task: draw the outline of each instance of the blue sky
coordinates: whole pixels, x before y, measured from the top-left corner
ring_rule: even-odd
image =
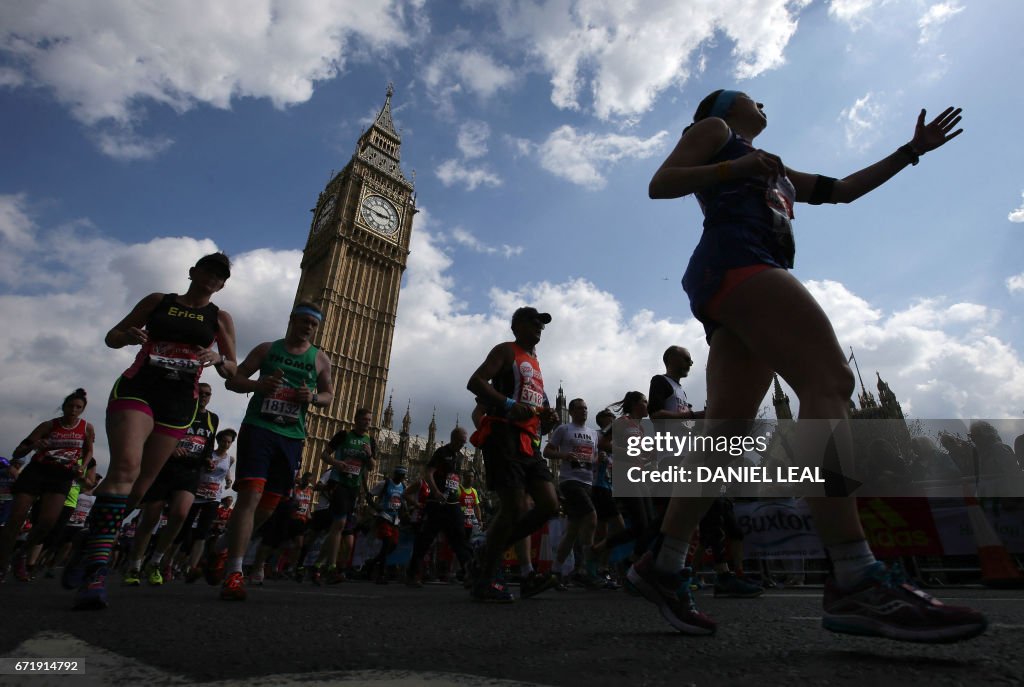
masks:
[[[395,120],[403,130],[402,163],[407,176],[415,170],[419,213],[401,299],[390,383],[399,413],[411,402],[415,431],[423,432],[435,405],[442,431],[469,412],[465,379],[493,343],[506,337],[510,311],[528,301],[556,315],[539,350],[548,381],[600,408],[634,387],[645,390],[667,344],[687,344],[699,361],[686,388],[697,405],[704,400],[703,333],[690,314],[678,282],[701,227],[695,200],[648,201],[646,185],[705,94],[721,86],[742,89],[765,103],[770,125],[757,143],[797,169],[841,177],[886,155],[909,139],[920,107],[935,115],[949,104],[963,106],[965,134],[854,205],[798,208],[796,272],[829,311],[843,347],[854,347],[866,378],[880,371],[915,417],[1020,417],[1024,410],[1021,303],[1024,299],[1024,153],[1007,138],[1023,102],[1014,80],[1024,59],[1017,33],[1024,7],[1014,0],[800,0],[487,2],[351,2],[42,2],[6,2],[0,11],[0,245],[0,379],[0,452],[6,453],[77,385],[90,390],[89,419],[102,424],[102,400],[131,353],[104,349],[101,336],[145,293],[185,289],[188,265],[215,246],[237,258],[235,275],[216,300],[236,317],[241,350],[282,334],[315,201],[333,169],[341,169],[393,81]],[[218,388],[211,406],[236,426],[245,400]]]

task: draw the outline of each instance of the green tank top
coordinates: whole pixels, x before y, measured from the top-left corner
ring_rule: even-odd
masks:
[[[267,376],[280,369],[283,373],[283,385],[270,397],[258,392],[250,399],[243,422],[270,430],[288,438],[305,439],[305,418],[308,405],[295,399],[298,389],[305,388],[315,392],[317,379],[316,361],[319,350],[311,344],[305,353],[298,355],[288,354],[283,339],[273,342],[260,367],[260,377]]]

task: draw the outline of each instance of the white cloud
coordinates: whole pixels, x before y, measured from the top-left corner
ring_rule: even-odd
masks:
[[[182,113],[200,104],[226,109],[238,97],[269,98],[278,108],[307,101],[317,81],[332,79],[343,69],[354,44],[379,51],[406,44],[403,0],[358,3],[345,0],[223,0],[212,4],[181,0],[153,3],[113,0],[101,3],[82,3],[69,0],[41,0],[30,3],[0,4],[0,50],[21,70],[13,77],[7,72],[2,81],[10,86],[21,82],[46,87],[85,125],[112,122],[129,128],[139,120],[142,105],[158,102]],[[112,150],[124,152],[125,148],[113,145]]]
[[[1019,206],[1008,214],[1008,221],[1016,223],[1024,223],[1024,202],[1023,200],[1020,206]],[[1024,197],[1024,193],[1022,193],[1022,197]]]
[[[722,32],[733,44],[733,75],[740,79],[751,78],[784,63],[783,51],[797,29],[797,14],[810,0],[725,0],[701,3],[660,0],[638,3],[611,0],[541,0],[500,3],[498,10],[502,30],[510,41],[523,44],[540,62],[551,78],[551,101],[559,108],[578,110],[585,106],[583,97],[592,96],[594,114],[603,119],[617,117],[632,118],[649,110],[658,94],[672,86],[684,83],[692,73],[690,62],[698,48]]]
[[[482,185],[496,187],[502,184],[502,178],[485,166],[472,167],[464,161],[452,158],[442,162],[435,171],[437,176],[445,186],[449,187],[459,183],[465,184],[466,188],[471,191]]]
[[[0,195],[0,240],[14,247],[23,247],[31,244],[34,230],[34,223],[29,217],[26,210],[26,198],[24,194],[17,194],[13,195]]]
[[[942,298],[925,299],[887,315],[851,292],[842,284],[830,281],[812,282],[806,284],[829,316],[844,348],[853,346],[863,372],[878,370],[899,398],[905,410],[920,418],[1017,417],[1024,401],[1024,361],[1012,345],[990,334],[1000,314],[977,303],[948,303]]]
[[[510,88],[516,81],[515,72],[510,68],[499,63],[493,58],[477,49],[471,48],[464,49],[452,47],[439,52],[424,70],[423,79],[432,96],[441,106],[443,110],[449,111],[453,108],[452,97],[461,93],[470,93],[485,99],[491,97],[500,90]]]
[[[838,120],[844,125],[846,143],[849,148],[862,152],[869,149],[880,137],[879,124],[885,113],[885,108],[879,101],[880,97],[885,94],[869,92],[857,100],[849,108],[843,109]]]
[[[490,136],[490,128],[486,122],[474,120],[461,124],[457,136],[457,146],[465,159],[472,159],[484,156],[488,150],[487,142]]]
[[[1006,281],[1006,287],[1011,294],[1024,292],[1024,273],[1010,276]]]
[[[938,36],[942,26],[953,17],[966,9],[955,2],[942,2],[930,6],[917,22],[920,30],[919,44],[924,45],[933,41]]]
[[[145,138],[130,130],[120,128],[113,131],[105,131],[98,134],[97,138],[98,146],[103,153],[113,158],[127,161],[151,159],[157,156],[173,144],[173,140],[169,138],[160,136],[152,138]]]
[[[668,132],[662,131],[646,139],[615,134],[580,133],[570,125],[563,125],[551,133],[543,143],[536,145],[533,149],[542,167],[553,174],[588,189],[596,190],[605,187],[604,169],[625,158],[645,159],[663,152]]]
[[[884,0],[832,0],[829,4],[829,14],[850,25],[851,27],[856,28],[863,24],[871,10],[880,5],[884,4]]]
[[[414,430],[422,432],[435,405],[442,435],[453,425],[458,414],[464,424],[474,403],[464,384],[494,343],[510,339],[509,320],[514,309],[528,303],[554,315],[538,350],[552,397],[561,382],[568,395],[584,397],[594,412],[633,389],[646,391],[651,375],[660,372],[662,351],[670,344],[685,344],[698,361],[685,387],[696,406],[704,402],[706,350],[702,327],[682,312],[666,319],[646,310],[628,311],[614,295],[577,276],[561,282],[517,283],[510,272],[509,289],[492,289],[486,306],[476,312],[455,295],[463,288],[451,274],[453,262],[437,239],[448,232],[423,207],[417,215],[401,296],[388,382],[397,399],[412,399]],[[30,247],[5,242],[2,248],[23,264],[45,259],[64,278],[46,287],[9,284],[0,294],[0,315],[20,326],[0,328],[0,405],[0,444],[11,448],[44,418],[55,416],[61,399],[77,386],[86,388],[92,400],[86,415],[98,428],[98,457],[105,468],[108,452],[102,424],[104,396],[117,375],[132,362],[132,349],[108,350],[102,343],[105,332],[147,292],[185,289],[188,266],[216,247],[211,240],[169,236],[131,245],[103,237],[83,220],[69,227],[52,229],[34,226],[25,198],[1,201],[35,239]],[[1024,363],[1014,347],[990,333],[999,313],[973,303],[948,303],[940,298],[922,300],[896,312],[885,312],[837,282],[808,282],[808,287],[831,317],[843,349],[853,345],[864,374],[880,371],[908,411],[921,418],[974,417],[1016,417],[1024,401]],[[299,276],[300,252],[262,249],[235,256],[233,276],[215,301],[234,316],[242,355],[259,342],[282,336]],[[212,408],[227,426],[237,426],[244,411],[245,397],[225,391],[215,378]]]
[[[523,246],[514,246],[507,244],[501,244],[501,246],[492,246],[484,243],[478,239],[475,235],[461,227],[455,227],[450,234],[450,238],[457,244],[478,253],[486,254],[490,255],[499,254],[506,258],[514,257],[522,254],[524,250]]]
[[[20,72],[15,69],[7,67],[0,67],[0,87],[14,87],[22,85],[26,79],[24,77]]]

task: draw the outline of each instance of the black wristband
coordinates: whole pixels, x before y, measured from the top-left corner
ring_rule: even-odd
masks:
[[[916,166],[920,160],[920,156],[908,142],[896,150],[906,155],[909,159],[912,166]]]
[[[837,180],[831,177],[817,175],[808,203],[814,205],[818,205],[831,202],[832,194],[834,185]]]

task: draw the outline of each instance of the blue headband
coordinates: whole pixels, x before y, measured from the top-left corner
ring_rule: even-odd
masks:
[[[318,322],[322,321],[322,314],[318,311],[306,306],[300,306],[293,309],[290,315],[307,315],[315,318]]]
[[[710,117],[715,117],[724,118],[731,107],[735,99],[740,93],[739,91],[727,90],[723,90],[716,98],[712,107],[708,115]]]

